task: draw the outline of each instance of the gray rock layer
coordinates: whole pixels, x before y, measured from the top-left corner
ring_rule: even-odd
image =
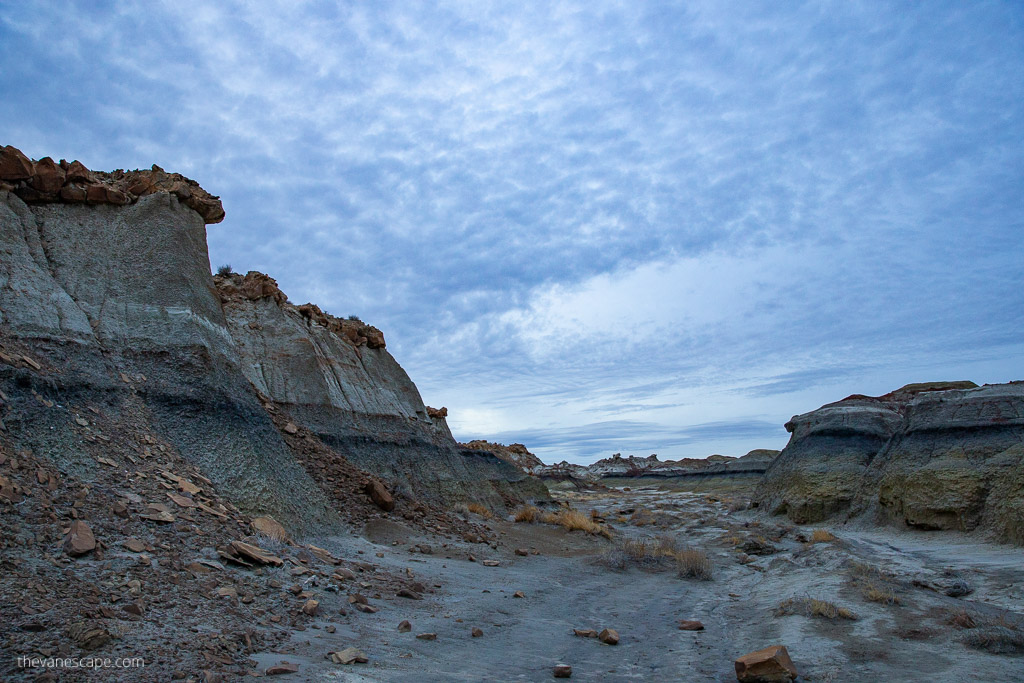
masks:
[[[152,432],[204,468],[207,475],[245,511],[270,514],[300,529],[338,521],[316,481],[297,463],[261,403],[259,392],[294,411],[296,418],[358,464],[408,487],[413,492],[450,501],[515,499],[534,489],[521,473],[497,460],[461,453],[443,422],[429,419],[414,385],[385,349],[357,349],[325,330],[312,328],[268,300],[225,310],[210,272],[204,220],[169,192],[155,192],[130,205],[26,204],[12,193],[0,189],[0,340],[31,351],[45,371],[0,362],[0,385],[4,394],[1,428],[15,449],[33,449],[88,478],[104,476],[92,459],[83,457],[70,426],[69,405],[94,405],[140,432]]]
[[[1024,544],[1024,382],[968,388],[962,383],[951,385],[915,385],[879,398],[853,397],[793,418],[786,426],[792,435],[788,446],[768,469],[755,497],[759,505],[776,514],[785,514],[798,523],[813,523],[835,516],[861,515],[923,529],[992,530],[1003,539]]]

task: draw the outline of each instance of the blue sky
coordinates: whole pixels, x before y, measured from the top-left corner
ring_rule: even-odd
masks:
[[[18,146],[29,155],[77,158],[96,169],[160,166],[191,176],[223,199],[228,218],[208,230],[212,263],[269,272],[296,304],[311,300],[336,315],[356,314],[379,327],[429,405],[448,407],[455,436],[524,442],[547,461],[588,462],[615,452],[695,457],[785,445],[787,418],[854,392],[879,394],[911,381],[955,378],[995,383],[1024,377],[1024,8],[1016,2],[884,2],[760,3],[517,2],[502,3],[312,2],[120,3],[0,2],[0,143]]]

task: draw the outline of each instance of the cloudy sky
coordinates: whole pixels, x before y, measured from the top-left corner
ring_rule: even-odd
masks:
[[[294,303],[312,301],[338,316],[355,314],[385,330],[389,347],[432,406],[448,406],[455,436],[524,442],[547,461],[589,462],[614,452],[695,457],[785,445],[787,418],[854,392],[880,394],[914,380],[955,379],[995,382],[1024,378],[1024,13],[1020,2],[575,2],[228,2],[50,3],[0,0],[0,144],[14,144],[33,157],[77,158],[95,170],[159,166],[191,176],[223,199],[228,218],[208,230],[212,262],[273,274]]]

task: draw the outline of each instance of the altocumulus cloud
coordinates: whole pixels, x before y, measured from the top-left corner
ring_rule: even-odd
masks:
[[[159,165],[186,173],[223,198],[229,217],[210,231],[211,259],[273,274],[294,301],[315,301],[337,315],[357,314],[381,327],[428,403],[448,405],[456,435],[525,441],[548,459],[588,460],[619,450],[679,457],[783,445],[787,417],[856,391],[881,393],[909,381],[938,378],[1005,381],[1022,375],[1024,311],[1022,244],[1024,14],[1015,3],[885,5],[836,2],[766,4],[585,2],[255,3],[6,3],[0,17],[0,117],[3,139],[32,154],[79,158],[94,169]]]

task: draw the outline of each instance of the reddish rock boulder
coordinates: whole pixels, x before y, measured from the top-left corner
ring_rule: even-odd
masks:
[[[0,180],[7,181],[13,181],[26,180],[32,177],[33,173],[33,164],[21,151],[11,145],[0,148]]]
[[[364,487],[364,491],[377,506],[383,510],[388,511],[394,510],[395,504],[393,497],[387,490],[382,483],[376,480],[370,480]]]
[[[798,674],[785,646],[777,645],[754,652],[745,655],[735,660],[735,668],[737,679],[740,683],[785,683],[796,678]]]
[[[76,160],[71,162],[66,171],[66,182],[70,183],[75,182],[87,184],[95,183],[95,179],[91,171],[80,162]]]
[[[34,163],[32,179],[28,182],[32,187],[51,199],[57,199],[65,181],[65,171],[49,157],[45,157]]]
[[[83,555],[93,551],[96,547],[96,542],[92,531],[86,522],[79,520],[74,520],[71,525],[69,532],[65,538],[64,543],[64,551],[70,556],[75,557]]]

